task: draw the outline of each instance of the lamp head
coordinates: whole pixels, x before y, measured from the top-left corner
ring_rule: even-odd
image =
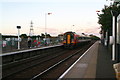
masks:
[[[21,29],[21,26],[17,26],[17,29]]]

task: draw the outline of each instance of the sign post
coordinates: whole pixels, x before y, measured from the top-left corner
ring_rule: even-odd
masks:
[[[20,38],[19,35],[20,37],[20,32],[21,26],[17,26],[18,32],[18,51],[20,48]]]

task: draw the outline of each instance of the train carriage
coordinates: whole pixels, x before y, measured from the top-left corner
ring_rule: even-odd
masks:
[[[64,34],[63,38],[64,36],[63,40],[64,38],[63,43],[63,44],[65,48],[70,48],[70,49],[74,48],[74,47],[86,42],[89,42],[90,41],[89,37],[77,35],[75,32],[68,32],[64,33]]]

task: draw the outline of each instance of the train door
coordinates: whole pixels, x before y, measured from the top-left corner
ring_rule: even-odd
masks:
[[[71,37],[69,33],[67,36],[67,44],[70,44],[71,42]]]

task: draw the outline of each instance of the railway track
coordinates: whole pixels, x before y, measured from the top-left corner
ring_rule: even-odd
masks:
[[[36,63],[36,65],[30,67],[18,72],[8,76],[2,79],[5,80],[11,80],[22,79],[20,78],[27,80],[34,80],[51,78],[54,79],[52,78],[56,79],[72,64],[79,58],[82,54],[83,53],[93,44],[93,42],[87,45],[82,47],[83,48],[79,48],[72,50],[64,50],[61,52],[55,53],[57,54],[52,54],[48,56],[48,54],[46,57],[39,59]]]
[[[78,49],[73,51],[72,53],[71,51],[72,54],[60,61],[54,65],[50,67],[44,71],[40,73],[32,78],[30,79],[33,80],[43,80],[48,79],[49,80],[49,79],[53,80],[57,80],[71,65],[86,51],[93,43],[90,44],[86,46],[83,46],[80,50],[78,47]]]
[[[59,52],[64,50],[60,47],[58,48],[59,47],[55,48],[59,50],[51,49],[48,48],[46,51],[46,49],[41,51],[37,51],[37,53],[35,49],[34,53],[38,55],[34,56],[32,56],[19,60],[14,60],[15,58],[15,56],[11,55],[13,56],[10,56],[14,61],[7,63],[2,65],[2,77],[5,78],[12,75],[20,72],[28,68],[30,68],[40,63],[41,62],[43,62],[41,61],[45,59],[43,58],[47,59],[45,58],[51,56],[51,54],[56,56],[56,54],[57,52],[58,54],[57,55],[61,55],[58,53]],[[32,52],[34,51],[30,52],[27,54],[31,53],[34,54]],[[22,55],[24,56],[23,53]],[[26,53],[25,54],[26,56]]]

